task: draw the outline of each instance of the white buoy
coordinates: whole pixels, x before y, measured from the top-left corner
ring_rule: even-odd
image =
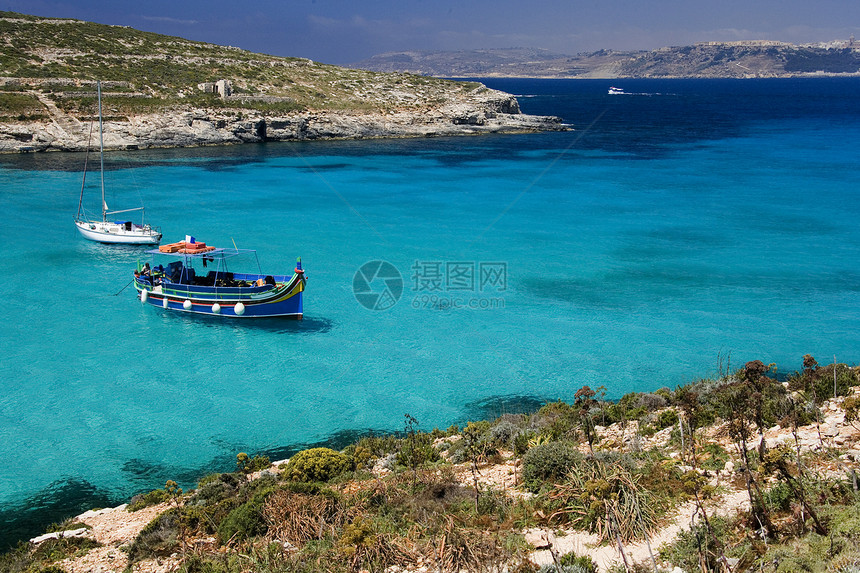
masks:
[[[186,299],[183,303],[183,307],[185,310],[189,310],[192,308],[192,304],[190,300]]]
[[[220,304],[216,303],[215,302],[212,306],[212,312],[215,314],[220,314],[221,310],[221,308]]]
[[[167,309],[168,307],[168,299],[165,297],[163,300],[162,304],[163,308]]]
[[[148,291],[146,290],[142,290],[140,294],[140,299],[142,303],[145,303],[147,301],[148,297]]]
[[[243,303],[240,302],[236,304],[234,308],[236,316],[237,315],[243,315],[245,311],[245,307]]]

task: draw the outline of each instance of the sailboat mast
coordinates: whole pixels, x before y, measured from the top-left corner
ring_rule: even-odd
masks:
[[[91,120],[89,133],[85,157],[85,163],[83,173],[81,191],[79,201],[78,211],[75,218],[76,221],[80,220],[81,216],[83,196],[86,182],[86,176],[88,164],[88,159],[90,150],[93,125],[94,122]]]
[[[103,223],[106,221],[106,216],[107,206],[105,200],[104,175],[103,146],[103,134],[102,111],[101,97],[100,81],[97,82],[98,103],[99,121],[100,153],[100,163],[101,185]]]

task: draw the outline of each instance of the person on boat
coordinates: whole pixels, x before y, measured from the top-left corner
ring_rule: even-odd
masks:
[[[150,277],[152,273],[151,272],[150,266],[148,262],[146,262],[141,272],[142,276]]]

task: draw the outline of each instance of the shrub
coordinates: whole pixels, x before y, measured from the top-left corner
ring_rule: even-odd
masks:
[[[844,399],[842,406],[845,413],[845,420],[855,427],[859,426],[856,422],[860,421],[860,396],[854,395]]]
[[[839,395],[844,396],[849,392],[851,386],[858,384],[858,373],[844,364],[835,364],[819,367],[815,359],[807,354],[804,358],[804,370],[800,373],[796,373],[788,378],[789,390],[803,390],[810,394],[814,391],[818,402],[832,398],[834,388],[834,368],[836,371],[836,389]]]
[[[237,471],[241,473],[248,474],[265,469],[271,466],[271,460],[266,456],[255,456],[254,458],[250,458],[246,453],[242,452],[242,453],[237,454]]]
[[[644,393],[639,396],[638,405],[648,411],[654,411],[666,407],[668,403],[666,397],[658,394],[648,393]]]
[[[589,459],[573,467],[562,483],[556,485],[551,497],[562,505],[552,517],[564,517],[576,528],[596,533],[601,542],[608,539],[614,534],[624,541],[641,539],[643,534],[653,534],[667,506],[665,502],[640,485],[640,480],[631,466],[633,461],[625,456],[612,455],[604,457]]]
[[[709,470],[722,470],[729,459],[729,454],[723,447],[715,443],[706,443],[701,449],[699,456],[699,461],[701,468]]]
[[[289,479],[295,481],[317,481],[326,482],[348,470],[351,466],[351,459],[346,455],[327,448],[313,448],[299,452],[289,460],[283,474]]]
[[[224,519],[217,528],[218,536],[223,543],[246,540],[259,535],[266,533],[267,527],[263,514],[263,500],[259,499],[252,500],[232,510]]]
[[[437,461],[440,459],[439,452],[433,445],[433,440],[430,434],[419,432],[411,432],[406,437],[401,440],[400,450],[397,454],[396,459],[398,464],[415,469],[424,463]]]
[[[535,446],[528,451],[523,458],[523,482],[528,490],[537,493],[545,482],[561,478],[577,463],[583,460],[582,454],[572,445],[562,442],[551,442],[546,444]]]
[[[236,474],[228,473],[221,474],[212,474],[201,479],[198,483],[198,487],[192,498],[189,500],[187,505],[205,505],[217,503],[234,495],[241,484],[240,479]]]
[[[79,521],[75,518],[70,518],[62,522],[50,524],[45,530],[45,533],[60,532],[74,530],[82,528],[89,529],[93,528],[89,525]]]
[[[560,557],[559,563],[562,567],[571,566],[576,568],[583,573],[598,573],[598,567],[589,556],[577,556],[575,553],[571,552]]]
[[[494,443],[500,446],[510,446],[512,441],[520,432],[519,428],[511,422],[506,420],[503,420],[490,429],[490,437],[493,442]]]
[[[517,434],[514,439],[513,450],[515,456],[522,456],[527,452],[530,446],[530,440],[536,436],[532,431],[524,431]]]
[[[384,436],[370,436],[362,438],[354,445],[357,452],[359,449],[366,450],[372,458],[381,458],[397,451],[399,442],[397,437],[390,435]]]
[[[134,512],[150,506],[159,504],[168,501],[170,498],[169,494],[163,489],[156,489],[144,494],[140,494],[136,495],[131,499],[127,509],[130,512]]]
[[[676,411],[672,409],[667,409],[660,413],[657,419],[656,424],[660,430],[677,424],[679,419]]]
[[[784,511],[789,509],[794,497],[794,495],[789,486],[784,482],[779,482],[766,491],[764,496],[766,505],[771,508]]]
[[[535,424],[541,433],[550,436],[554,441],[569,435],[575,434],[578,428],[579,416],[579,412],[572,406],[560,401],[547,404],[540,409],[535,416]]]
[[[463,463],[468,461],[483,462],[498,454],[498,449],[490,436],[489,427],[489,423],[485,422],[481,423],[469,422],[462,432],[462,439],[452,444],[448,451],[450,460],[454,463]]]
[[[717,540],[724,539],[729,526],[726,518],[716,517],[711,517],[710,522],[714,532],[713,536],[709,535],[704,525],[698,523],[690,529],[683,529],[670,545],[664,545],[660,551],[661,558],[678,566],[687,571],[696,571],[701,570],[703,566],[712,571],[720,570],[718,560],[722,549]]]
[[[45,541],[34,547],[29,543],[22,541],[13,549],[0,553],[0,571],[12,573],[26,573],[35,572],[64,573],[64,571],[56,562],[67,558],[81,556],[101,545],[90,537],[70,537],[68,538],[54,539]]]
[[[179,528],[181,516],[179,508],[173,508],[156,517],[145,526],[134,540],[128,552],[130,564],[140,560],[155,556],[166,555],[172,552],[178,543]]]
[[[647,437],[653,436],[657,431],[655,427],[646,421],[642,421],[644,422],[640,423],[638,431],[642,436]]]

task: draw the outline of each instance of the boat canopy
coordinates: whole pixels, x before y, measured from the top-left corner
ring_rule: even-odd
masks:
[[[147,254],[167,256],[168,257],[183,257],[191,259],[210,259],[217,258],[224,259],[236,257],[244,255],[253,255],[256,257],[257,251],[252,249],[220,248],[212,248],[211,250],[189,253],[184,250],[174,251],[173,252],[154,249],[146,251]]]

